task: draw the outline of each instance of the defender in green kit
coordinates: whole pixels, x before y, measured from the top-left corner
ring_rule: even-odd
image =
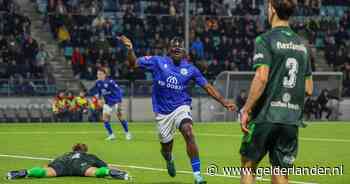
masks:
[[[128,173],[112,167],[107,165],[103,160],[92,154],[87,153],[88,149],[87,145],[79,143],[72,146],[72,152],[66,153],[58,157],[51,162],[45,167],[36,167],[29,169],[11,171],[7,173],[7,179],[19,179],[28,177],[33,178],[55,177],[72,176],[81,176],[102,178],[105,177],[110,176],[111,178],[123,180],[130,180]]]
[[[271,30],[257,37],[255,45],[254,68],[256,73],[252,83],[247,101],[241,111],[241,128],[244,134],[240,151],[241,156],[242,167],[252,169],[252,173],[243,173],[241,176],[241,184],[248,184],[256,182],[254,172],[260,162],[267,153],[269,153],[270,162],[273,167],[286,168],[291,166],[296,158],[298,147],[298,127],[302,126],[304,103],[305,95],[312,95],[313,87],[311,65],[307,48],[300,37],[290,29],[288,20],[296,7],[296,2],[293,0],[268,0],[268,20],[272,26]],[[283,184],[288,183],[288,176],[284,173],[272,173],[272,184]]]

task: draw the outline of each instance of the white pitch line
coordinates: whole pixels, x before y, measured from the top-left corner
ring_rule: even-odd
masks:
[[[167,170],[165,169],[160,168],[156,168],[141,166],[127,165],[115,164],[111,164],[112,166],[128,168],[133,169],[146,170],[163,172],[167,172]],[[13,158],[23,159],[36,160],[41,160],[50,161],[54,160],[52,158],[38,157],[25,156],[21,155],[16,155],[0,154],[0,157]],[[225,175],[218,174],[209,177],[218,177],[233,178],[240,179],[240,176],[231,176]],[[294,184],[319,184],[317,183],[306,182],[298,181],[294,181],[290,180],[289,183]],[[177,173],[188,174],[193,174],[193,172],[187,171],[183,171],[179,170],[181,171],[177,171]],[[269,179],[260,178],[257,180],[264,181],[272,181]],[[210,174],[206,173],[204,174],[210,176],[208,175]]]
[[[43,135],[47,134],[64,135],[70,135],[79,134],[83,135],[88,134],[103,134],[106,132],[100,131],[51,131],[53,132],[47,131],[20,131],[16,132],[0,132],[0,135]],[[328,142],[333,142],[346,143],[350,143],[350,139],[346,139],[326,138],[317,138],[303,137],[299,137],[299,140],[303,141],[307,141]],[[240,134],[224,134],[204,133],[195,133],[195,135],[200,136],[224,137],[242,137],[242,135]],[[142,134],[156,134],[156,132],[150,131],[134,131],[131,133]]]

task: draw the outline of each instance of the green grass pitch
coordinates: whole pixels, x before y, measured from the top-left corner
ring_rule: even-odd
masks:
[[[164,170],[165,164],[160,155],[160,149],[154,123],[130,123],[130,129],[133,133],[134,138],[131,142],[125,140],[119,123],[113,123],[113,128],[117,133],[117,140],[109,142],[105,141],[105,132],[102,124],[97,123],[73,124],[63,124],[50,123],[46,124],[0,124],[0,175],[5,176],[6,172],[10,170],[20,169],[43,165],[48,162],[40,158],[54,158],[54,157],[70,150],[73,143],[81,142],[89,145],[89,151],[96,154],[109,163],[121,165],[135,178],[132,183],[143,184],[192,184],[193,180],[191,173],[178,173],[175,178],[170,178]],[[306,129],[300,129],[299,154],[296,162],[296,166],[335,166],[344,165],[344,175],[340,176],[290,176],[291,183],[350,184],[350,123],[324,122],[318,123],[311,123]],[[206,173],[206,168],[209,164],[214,163],[219,166],[240,166],[240,158],[238,152],[241,140],[241,133],[238,123],[197,123],[194,127],[197,142],[199,146],[203,173]],[[29,179],[8,181],[1,177],[0,184],[57,184],[62,183],[66,184],[125,183],[129,182],[106,179],[75,177],[36,179]],[[175,138],[174,152],[177,171],[191,171],[190,165],[185,150],[184,140],[178,133]],[[239,176],[231,177],[205,176],[209,184],[232,184],[239,183]],[[37,160],[10,157],[5,155],[27,156],[38,158]],[[268,159],[262,161],[261,166],[268,166]],[[267,180],[261,180],[256,183],[271,183]],[[270,179],[267,175],[264,179]]]

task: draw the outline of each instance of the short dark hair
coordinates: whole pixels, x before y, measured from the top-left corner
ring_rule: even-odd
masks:
[[[293,14],[296,8],[297,4],[296,0],[268,0],[270,1],[273,8],[275,9],[278,16],[281,20],[289,20],[289,19]]]
[[[107,73],[108,73],[106,69],[102,67],[100,67],[96,70],[99,71],[100,71],[107,75]]]
[[[76,143],[78,144],[73,145],[72,150],[74,152],[79,152],[86,153],[88,150],[88,146],[86,144],[80,143]]]

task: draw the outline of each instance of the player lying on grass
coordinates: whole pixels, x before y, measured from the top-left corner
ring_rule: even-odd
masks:
[[[78,143],[72,146],[72,151],[56,158],[45,167],[36,167],[29,169],[25,170],[11,171],[7,173],[7,179],[17,179],[29,177],[36,178],[52,177],[71,176],[79,176],[94,177],[101,178],[109,176],[116,179],[127,180],[131,179],[130,178],[126,171],[122,171],[116,168],[110,167],[103,161],[96,156],[92,154],[87,153],[88,149],[87,145]]]
[[[99,68],[97,72],[97,80],[95,86],[89,91],[89,95],[103,97],[104,101],[103,110],[102,114],[103,114],[104,127],[107,130],[108,136],[105,140],[113,140],[116,138],[114,133],[110,124],[111,115],[115,111],[118,119],[123,127],[125,134],[125,136],[127,140],[131,140],[132,137],[130,132],[129,132],[127,120],[124,118],[122,108],[122,96],[121,91],[119,87],[114,80],[108,78],[107,76],[107,72],[104,68]]]
[[[200,173],[200,161],[198,149],[192,129],[191,98],[188,92],[189,85],[192,80],[198,85],[205,89],[207,93],[229,110],[234,111],[236,107],[234,104],[224,99],[224,98],[203,76],[197,68],[185,59],[185,54],[184,41],[180,38],[173,38],[170,43],[169,56],[146,56],[137,59],[135,55],[131,41],[123,35],[119,38],[128,49],[128,56],[129,66],[134,67],[141,67],[151,72],[153,76],[153,87],[152,96],[153,110],[155,114],[158,128],[161,145],[161,153],[167,163],[168,172],[171,177],[175,177],[176,173],[174,162],[174,157],[172,156],[173,140],[176,129],[179,129],[185,140],[187,148],[187,153],[190,158],[196,184],[201,184],[206,183]]]
[[[286,168],[291,167],[296,158],[298,147],[298,127],[302,126],[304,103],[305,93],[312,96],[313,86],[311,67],[308,50],[303,41],[289,26],[289,19],[297,5],[294,0],[268,0],[268,18],[269,22],[272,26],[271,30],[257,37],[255,45],[254,68],[256,71],[255,76],[252,82],[248,98],[244,106],[241,111],[241,126],[244,136],[240,150],[242,167],[247,168],[251,168],[253,172],[248,174],[244,173],[241,176],[241,184],[250,184],[255,183],[255,177],[254,173],[259,163],[268,152],[271,165],[275,168]],[[274,172],[272,176],[272,184],[288,184],[288,175]]]

